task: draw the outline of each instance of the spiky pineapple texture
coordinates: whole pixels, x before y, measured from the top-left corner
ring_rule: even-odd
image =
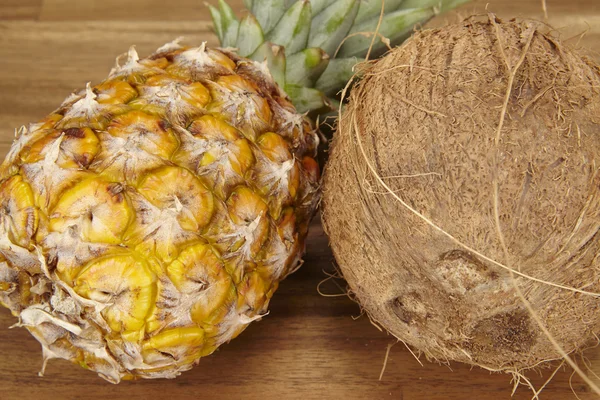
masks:
[[[318,201],[319,168],[313,157],[319,141],[308,120],[297,112],[273,80],[265,65],[221,49],[182,47],[175,41],[142,60],[132,47],[124,64],[115,66],[106,80],[69,97],[58,109],[42,121],[21,130],[0,170],[0,299],[43,346],[44,360],[59,358],[71,360],[113,382],[136,377],[174,377],[240,333],[252,321],[263,316],[279,281],[299,266],[309,222]]]

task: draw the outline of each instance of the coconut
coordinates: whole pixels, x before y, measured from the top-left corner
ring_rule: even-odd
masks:
[[[323,183],[323,222],[340,269],[356,299],[373,320],[401,340],[435,360],[465,362],[496,371],[521,371],[579,350],[600,332],[600,173],[600,67],[549,35],[547,26],[531,21],[501,21],[491,15],[487,21],[470,20],[438,29],[422,31],[383,58],[368,65],[351,94],[336,131]]]

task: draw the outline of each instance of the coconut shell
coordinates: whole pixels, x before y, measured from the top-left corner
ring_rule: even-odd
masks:
[[[370,64],[353,90],[336,132],[323,182],[323,221],[335,258],[355,297],[372,319],[405,343],[439,361],[455,360],[499,371],[515,371],[533,367],[562,356],[540,327],[540,322],[567,354],[580,349],[600,332],[600,289],[600,173],[600,69],[596,64],[552,38],[547,27],[533,21],[501,21],[492,16],[486,22],[472,20],[438,29],[422,31],[379,61]],[[523,298],[539,318],[538,324]]]

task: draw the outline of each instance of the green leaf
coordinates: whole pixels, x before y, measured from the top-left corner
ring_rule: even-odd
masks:
[[[428,8],[400,10],[386,15],[383,19],[378,34],[391,40],[389,44],[393,46],[405,40],[413,32],[415,25],[424,23],[435,15],[434,9],[430,7]],[[367,35],[357,34],[346,41],[340,50],[338,57],[364,56],[370,47],[372,40],[372,35]],[[361,32],[370,33],[374,33],[377,27],[379,17],[376,17],[356,25],[351,29],[350,34]],[[381,38],[376,38],[373,44],[372,53],[377,54],[386,49],[385,44],[381,42]]]
[[[218,0],[218,3],[222,21],[224,22],[224,28],[226,29],[228,26],[226,22],[227,21],[237,21],[237,19],[232,9],[227,3],[226,1],[222,0]]]
[[[234,47],[238,36],[239,22],[230,6],[223,0],[219,0],[219,4],[222,28],[222,36],[221,45],[224,47]]]
[[[253,0],[244,0],[244,4],[247,10],[251,10],[252,8]]]
[[[311,0],[312,9],[314,14],[315,15],[316,15],[322,11],[336,2],[336,0]]]
[[[320,109],[329,108],[329,101],[324,94],[316,89],[293,85],[285,85],[285,91],[290,97],[298,112],[303,113]]]
[[[224,33],[224,37],[222,41],[222,47],[235,47],[237,39],[239,28],[239,23],[236,19],[235,21],[230,21],[228,27]]]
[[[264,42],[264,36],[261,28],[255,17],[251,14],[247,14],[240,22],[236,46],[238,49],[238,54],[244,57],[246,57],[255,52],[258,47]]]
[[[361,61],[355,57],[348,58],[337,58],[330,60],[326,69],[317,81],[314,87],[323,92],[329,96],[335,96],[340,89],[343,88],[355,73],[353,69],[355,65]]]
[[[275,26],[285,12],[286,8],[286,0],[253,0],[251,11],[259,22],[265,34],[268,34]]]
[[[286,78],[285,72],[286,70],[286,64],[285,49],[279,45],[268,42],[264,42],[249,58],[258,62],[266,62],[269,70],[273,78],[280,88],[285,88]]]
[[[291,8],[289,8],[272,31],[267,35],[267,39],[272,42],[284,46],[286,49],[287,54],[293,54],[305,48],[307,44],[312,14],[310,1],[306,0],[297,1]]]
[[[308,47],[319,47],[326,51],[329,55],[333,56],[339,45],[350,30],[352,26],[358,10],[360,2],[356,0],[338,0],[335,3],[313,18],[308,44]]]
[[[405,0],[404,4],[403,5],[403,9],[419,8],[423,8],[430,7],[438,5],[443,1],[441,0]]]
[[[372,18],[373,17],[379,17],[381,11],[383,0],[365,0],[361,2],[360,7],[354,24],[359,23]],[[385,0],[384,15],[394,11],[398,10],[405,0]]]
[[[330,59],[329,55],[319,48],[309,48],[293,55],[287,57],[286,80],[287,84],[302,86],[313,87],[316,81],[326,69]]]
[[[220,12],[213,6],[212,5],[208,5],[209,10],[213,24],[215,32],[220,42],[224,41],[223,40],[223,29]]]

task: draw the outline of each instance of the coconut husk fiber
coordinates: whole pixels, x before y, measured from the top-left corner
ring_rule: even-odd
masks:
[[[500,21],[491,15],[487,21],[470,20],[443,28],[422,31],[382,59],[367,65],[359,82],[353,89],[335,135],[323,183],[323,222],[340,269],[357,300],[372,319],[405,343],[438,361],[461,361],[496,371],[522,371],[562,357],[548,335],[568,354],[582,348],[600,333],[600,173],[600,67],[550,36],[548,27],[533,21]]]

